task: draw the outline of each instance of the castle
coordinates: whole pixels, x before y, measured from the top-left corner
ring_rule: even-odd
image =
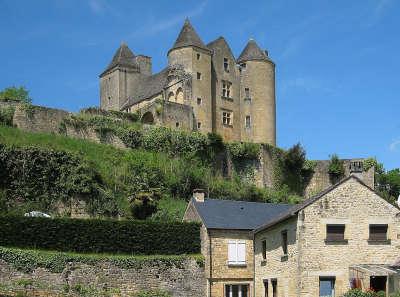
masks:
[[[220,134],[227,141],[237,141],[276,144],[275,70],[275,64],[269,57],[267,51],[262,50],[252,38],[236,60],[226,40],[222,36],[205,45],[194,29],[190,22],[186,20],[173,46],[168,52],[168,67],[153,75],[151,57],[143,55],[134,55],[125,43],[121,44],[107,68],[100,75],[100,105],[102,109],[132,112],[138,112],[141,116],[141,121],[146,124],[156,124],[188,131],[212,132]]]

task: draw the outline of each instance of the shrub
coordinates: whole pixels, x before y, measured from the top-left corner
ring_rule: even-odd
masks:
[[[383,291],[375,292],[371,290],[365,291],[360,290],[362,289],[352,289],[350,290],[341,296],[344,297],[382,297],[386,296],[386,293]]]
[[[335,183],[339,181],[344,175],[345,171],[343,163],[343,161],[339,159],[338,155],[337,154],[333,154],[331,157],[330,164],[329,162],[328,172],[330,176],[332,182]]]
[[[13,86],[11,87],[6,88],[2,91],[0,91],[0,100],[7,101],[7,100],[18,101],[24,103],[29,103],[33,100],[29,97],[29,92],[26,88],[22,86],[18,87]]]
[[[13,118],[15,110],[15,108],[10,106],[11,107],[1,108],[0,109],[0,125],[12,126],[13,124]]]
[[[27,247],[64,251],[141,254],[181,254],[198,253],[200,249],[199,225],[195,223],[183,223],[179,222],[167,223],[147,221],[123,221],[90,219],[86,220],[76,219],[57,219],[14,217],[0,217],[0,245],[6,246]]]

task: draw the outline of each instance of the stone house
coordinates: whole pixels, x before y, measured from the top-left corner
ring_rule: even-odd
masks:
[[[273,297],[282,296],[340,296],[351,288],[372,289],[376,291],[385,291],[389,294],[399,289],[398,266],[400,239],[399,209],[387,202],[358,178],[352,175],[317,195],[290,209],[279,217],[270,219],[254,231],[255,259],[255,296],[260,297],[269,296]]]
[[[143,55],[134,55],[125,43],[120,46],[110,63],[100,75],[100,108],[107,110],[119,110],[129,112],[138,112],[141,116],[142,122],[148,124],[156,124],[188,131],[213,132],[220,134],[227,141],[241,141],[276,144],[275,95],[275,64],[269,57],[267,51],[261,50],[254,40],[250,40],[238,58],[234,56],[226,40],[220,37],[206,45],[201,39],[189,21],[186,20],[174,44],[168,52],[168,66],[158,73],[153,75],[151,57]]]
[[[234,201],[224,201],[200,198],[193,198],[188,205],[184,219],[202,222],[202,252],[206,259],[206,272],[208,284],[208,297],[295,297],[340,296],[351,288],[358,288],[365,290],[385,291],[387,295],[400,290],[400,210],[383,199],[371,188],[356,176],[352,175],[298,205],[274,204]],[[236,255],[240,264],[245,263],[245,266],[230,265],[230,261],[234,261]]]
[[[189,203],[184,216],[184,221],[196,221],[202,223],[201,232],[201,251],[205,258],[205,273],[207,281],[207,296],[230,297],[245,297],[254,296],[254,268],[253,237],[252,230],[270,218],[277,218],[281,214],[288,210],[291,206],[284,204],[278,204],[234,201],[211,199],[204,199],[204,193],[196,193]]]

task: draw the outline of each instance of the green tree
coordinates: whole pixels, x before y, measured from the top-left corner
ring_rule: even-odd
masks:
[[[6,88],[4,90],[0,92],[0,100],[13,100],[25,103],[31,103],[32,99],[29,96],[29,92],[25,87],[21,86],[19,87],[14,86]]]
[[[328,170],[332,183],[336,183],[337,182],[342,178],[344,177],[345,171],[343,163],[343,161],[339,159],[338,155],[337,154],[333,154],[331,157],[330,163],[328,169]]]

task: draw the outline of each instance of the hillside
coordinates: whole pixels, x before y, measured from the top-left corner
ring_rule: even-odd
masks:
[[[121,216],[125,217],[140,216],[142,212],[157,206],[158,210],[152,219],[181,219],[187,200],[194,188],[204,188],[209,190],[210,196],[228,199],[248,199],[258,201],[287,201],[286,194],[256,187],[248,182],[238,177],[227,180],[214,171],[211,165],[194,156],[172,156],[162,152],[153,152],[141,149],[119,149],[110,145],[100,144],[53,134],[33,133],[24,132],[15,128],[0,126],[0,139],[1,149],[0,164],[3,172],[13,174],[12,178],[2,178],[1,189],[1,211],[22,213],[33,209],[52,212],[58,199],[65,201],[69,193],[62,197],[60,190],[55,193],[46,187],[52,178],[55,187],[72,187],[74,191],[81,188],[81,192],[73,193],[81,197],[85,196],[90,201],[86,205],[91,215]],[[64,152],[62,159],[71,158],[72,168],[63,168],[59,175],[67,175],[71,180],[60,180],[53,174],[64,161],[51,162],[57,152]],[[86,185],[77,184],[77,180],[86,180]],[[77,172],[74,168],[82,168]],[[9,156],[19,156],[14,159]]]

